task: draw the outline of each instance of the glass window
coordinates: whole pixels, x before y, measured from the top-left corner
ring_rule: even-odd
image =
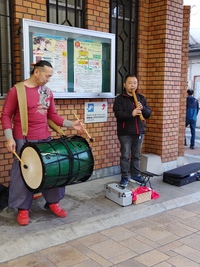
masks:
[[[82,28],[85,28],[85,18],[84,13],[85,1],[83,0],[48,0],[47,3],[47,21],[52,23]]]
[[[11,36],[12,28],[11,22],[12,24],[12,19],[9,14],[12,14],[11,9],[11,4],[9,4],[13,1],[6,0],[4,1],[0,1],[0,86],[1,96],[4,96],[12,85],[13,83],[13,75],[12,77],[13,72],[12,68],[13,64],[12,63],[12,48],[11,50],[12,44],[12,40]]]

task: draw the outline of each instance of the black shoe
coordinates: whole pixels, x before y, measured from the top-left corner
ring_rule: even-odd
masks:
[[[191,149],[194,149],[194,146],[190,146]]]

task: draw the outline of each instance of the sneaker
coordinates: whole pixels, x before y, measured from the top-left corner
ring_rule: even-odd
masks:
[[[47,209],[50,209],[53,213],[59,217],[64,218],[67,216],[67,212],[60,207],[59,203],[54,204],[50,204],[46,203],[44,207]]]
[[[190,145],[190,149],[194,149],[194,146]]]
[[[120,182],[120,186],[125,187],[128,185],[128,179],[126,178],[122,178]]]
[[[18,210],[17,220],[20,225],[24,226],[29,224],[29,211],[27,210]]]
[[[145,184],[144,183],[144,177],[143,179],[141,175],[139,175],[131,177],[130,181],[135,182],[141,185]]]

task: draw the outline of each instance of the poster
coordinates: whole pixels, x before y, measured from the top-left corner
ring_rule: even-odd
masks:
[[[53,92],[66,92],[67,90],[68,79],[67,74],[67,38],[60,36],[47,35],[47,34],[34,33],[33,36],[33,63],[35,63],[40,60],[46,60],[50,62],[52,64],[54,71],[49,83],[47,83],[47,85],[52,91]]]
[[[74,92],[81,93],[98,93],[102,92],[102,44],[98,42],[88,41],[84,41],[74,40]]]
[[[85,105],[85,123],[103,122],[106,122],[107,120],[108,105],[107,102],[86,102]]]

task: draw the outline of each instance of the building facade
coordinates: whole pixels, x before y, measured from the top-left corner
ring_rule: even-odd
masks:
[[[143,153],[158,155],[161,159],[164,170],[177,166],[184,155],[185,115],[185,110],[187,82],[188,58],[189,25],[190,15],[190,7],[183,5],[183,0],[169,1],[171,0],[159,1],[140,0],[138,8],[137,43],[137,74],[139,82],[139,90],[147,99],[149,105],[152,109],[152,116],[147,122],[147,129],[143,146]],[[91,145],[94,157],[95,164],[92,179],[109,176],[119,173],[119,144],[116,132],[116,121],[112,110],[114,98],[107,99],[97,99],[93,101],[107,101],[108,105],[108,117],[107,122],[87,124],[87,129],[94,141]],[[14,25],[13,30],[14,41],[13,46],[13,53],[15,70],[14,74],[16,83],[21,80],[21,67],[20,48],[19,31],[19,25],[20,19],[24,18],[42,21],[47,21],[47,9],[46,0],[32,0],[26,1],[12,0]],[[87,29],[95,30],[105,32],[109,32],[109,13],[110,1],[106,0],[85,0],[85,24]],[[92,100],[90,99],[55,99],[56,105],[59,114],[70,120],[74,120],[74,111],[78,114],[80,118],[84,119],[84,103]],[[1,164],[0,183],[9,184],[9,173],[13,158],[13,154],[7,152],[5,145],[5,140],[1,127],[0,134]],[[67,135],[77,134],[73,130],[66,130]],[[1,96],[0,103],[1,109],[5,98]],[[53,131],[52,136],[57,138],[57,134]],[[87,135],[83,132],[82,136],[87,139]]]

